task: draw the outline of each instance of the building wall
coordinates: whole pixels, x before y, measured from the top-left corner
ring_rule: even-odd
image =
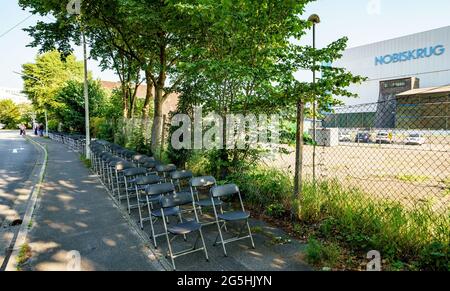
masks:
[[[356,85],[349,88],[353,92],[358,94],[361,97],[357,99],[341,98],[349,105],[378,102],[379,96],[379,85],[380,81],[410,77],[417,77],[420,81],[420,87],[430,87],[441,86],[450,84],[450,26],[394,39],[346,50],[343,54],[343,58],[335,63],[334,66],[345,67],[353,73],[361,75],[370,79],[361,85]],[[387,64],[377,64],[376,59],[382,56],[391,55],[398,53],[407,52],[420,49],[435,47],[440,45],[445,49],[444,53],[438,56],[434,55],[430,57],[414,59],[411,60]]]

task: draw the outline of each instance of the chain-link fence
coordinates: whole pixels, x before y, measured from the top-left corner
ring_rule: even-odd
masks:
[[[328,180],[337,183],[342,191],[352,191],[362,195],[365,200],[384,206],[376,209],[377,213],[384,213],[388,204],[401,206],[403,212],[410,211],[419,214],[425,208],[432,217],[427,222],[436,223],[440,229],[440,234],[448,235],[450,211],[450,95],[443,96],[419,97],[415,96],[377,103],[337,108],[331,113],[324,116],[321,128],[316,129],[317,146],[305,146],[303,154],[303,174],[306,180],[311,181],[315,176],[318,184]],[[295,163],[295,152],[288,155],[281,155],[275,163],[278,168],[293,170]],[[351,196],[346,196],[347,201],[342,201],[343,205],[353,203]],[[434,230],[428,233],[431,237],[435,234]],[[313,164],[313,155],[315,151],[315,164]]]

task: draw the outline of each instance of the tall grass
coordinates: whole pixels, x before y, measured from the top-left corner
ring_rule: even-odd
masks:
[[[432,209],[428,204],[417,205],[414,209],[408,209],[398,202],[376,199],[358,189],[345,187],[337,181],[321,181],[314,186],[310,181],[304,183],[301,199],[292,200],[293,187],[291,175],[278,170],[261,168],[246,172],[234,174],[228,177],[227,181],[238,184],[245,196],[247,202],[263,210],[268,214],[277,217],[287,216],[294,205],[296,205],[298,222],[305,225],[318,224],[320,235],[325,239],[341,242],[353,249],[360,251],[379,250],[384,257],[394,262],[400,261],[417,264],[419,268],[429,270],[449,270],[450,216],[436,213]]]

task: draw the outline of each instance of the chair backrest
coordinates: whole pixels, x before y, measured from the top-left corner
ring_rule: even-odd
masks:
[[[145,160],[147,161],[145,161],[140,165],[143,167],[149,169],[153,169],[159,164],[155,161]]]
[[[165,183],[161,184],[149,185],[146,190],[146,194],[149,195],[156,196],[154,195],[159,195],[174,194],[175,192],[175,188],[173,184],[171,183]]]
[[[177,194],[172,194],[160,197],[160,203],[163,209],[164,208],[168,208],[186,205],[191,203],[193,202],[192,197],[189,193],[175,193]]]
[[[116,157],[109,159],[109,165],[113,167],[116,167],[117,164],[123,161],[123,159]]]
[[[136,168],[134,164],[130,162],[126,161],[120,161],[122,162],[118,162],[115,167],[117,171],[123,171],[129,169]]]
[[[147,174],[147,169],[143,168],[132,168],[124,170],[124,176],[127,177],[132,177],[136,176],[143,175]]]
[[[216,180],[214,177],[210,176],[206,176],[202,177],[198,177],[191,179],[190,183],[192,187],[208,187],[216,185]]]
[[[176,166],[172,164],[168,164],[170,165],[158,165],[156,166],[156,170],[161,173],[168,173],[176,171]]]
[[[140,163],[149,158],[149,157],[145,155],[137,154],[138,155],[134,155],[132,159],[137,162]]]
[[[211,189],[212,196],[215,198],[217,198],[235,195],[240,193],[239,190],[238,186],[234,184],[230,184],[222,186],[217,186]]]
[[[158,184],[158,183],[162,182],[162,179],[158,176],[154,175],[150,175],[150,176],[141,177],[137,178],[135,184],[139,186],[148,185]]]
[[[171,178],[174,180],[178,180],[191,179],[193,177],[193,173],[192,172],[187,170],[182,170],[184,171],[177,171],[171,172]]]

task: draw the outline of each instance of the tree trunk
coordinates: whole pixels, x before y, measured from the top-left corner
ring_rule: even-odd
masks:
[[[142,119],[146,121],[149,117],[150,113],[150,109],[151,101],[153,98],[153,88],[154,88],[152,80],[150,76],[151,73],[148,68],[145,72],[146,78],[147,88],[146,93],[146,97],[144,105],[142,111]]]
[[[304,125],[304,104],[300,99],[297,103],[297,117],[296,150],[295,178],[294,184],[295,188],[294,199],[298,199],[300,201],[302,198],[302,189],[303,183],[302,179],[303,177],[302,173],[303,163],[303,153],[304,143],[303,139]],[[297,213],[298,209],[296,211],[295,208],[293,213]]]
[[[152,128],[151,141],[151,148],[154,155],[159,152],[161,145],[161,138],[163,126],[163,96],[164,92],[162,88],[158,85],[156,88],[156,94],[154,100],[154,116]]]
[[[122,91],[123,109],[123,117],[126,118],[128,117],[128,99],[127,86],[124,82],[122,85]]]

